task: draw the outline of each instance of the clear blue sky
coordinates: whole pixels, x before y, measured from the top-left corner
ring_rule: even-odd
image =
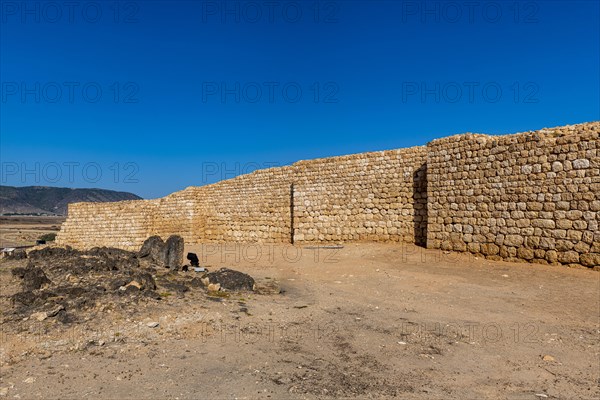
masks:
[[[1,144],[2,184],[95,187],[130,191],[147,198],[159,197],[188,186],[205,184],[264,166],[288,164],[303,159],[420,145],[439,137],[462,132],[507,133],[599,119],[600,10],[598,1],[458,1],[454,2],[382,1],[183,1],[16,2],[0,1]]]

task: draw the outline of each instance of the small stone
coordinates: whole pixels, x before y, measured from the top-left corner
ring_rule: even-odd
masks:
[[[48,316],[46,312],[37,312],[33,314],[32,313],[31,318],[38,320],[36,321],[41,321],[45,320]]]
[[[552,164],[552,168],[553,172],[558,172],[563,171],[564,168],[562,163],[558,161],[556,161]]]
[[[155,322],[149,322],[145,325],[147,325],[147,327],[151,328],[155,328],[159,326],[159,323],[154,321]]]
[[[59,312],[65,310],[64,306],[60,305],[57,305],[57,306],[45,313],[47,317],[53,317],[57,316]]]
[[[551,362],[555,361],[555,358],[553,356],[549,355],[544,355],[542,358],[543,361]]]
[[[600,253],[588,253],[586,254],[581,254],[580,257],[580,261],[582,265],[589,267],[596,267],[600,266]]]
[[[586,159],[576,159],[578,160],[574,160],[572,163],[574,169],[584,169],[589,168],[590,164],[590,161]]]
[[[0,397],[4,397],[7,396],[9,388],[7,387],[2,387],[4,388],[0,388]]]
[[[558,259],[561,263],[565,264],[572,263],[578,263],[579,261],[579,253],[578,253],[574,251],[568,251],[564,252],[558,253]]]
[[[138,282],[134,280],[133,280],[124,287],[126,288],[131,286],[135,287],[140,290],[142,289],[142,285]]]
[[[530,260],[534,258],[534,251],[531,249],[520,247],[519,249],[518,247],[517,253],[518,257],[525,260]]]
[[[24,380],[23,379],[23,383],[27,383],[30,384],[35,382],[36,378],[32,377],[30,377],[28,378]]]
[[[523,244],[524,240],[523,236],[517,235],[507,235],[505,239],[504,240],[504,245],[509,246],[517,247]]]

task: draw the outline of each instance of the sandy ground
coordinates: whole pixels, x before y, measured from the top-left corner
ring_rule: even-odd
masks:
[[[52,321],[25,322],[21,332],[4,332],[1,337],[0,395],[9,398],[179,398],[258,399],[303,398],[501,399],[600,399],[600,272],[590,270],[488,261],[461,254],[421,249],[412,245],[352,244],[336,249],[262,245],[204,245],[190,247],[211,270],[225,265],[251,274],[261,286],[271,283],[281,289],[282,294],[238,294],[210,300],[198,293],[148,303],[132,314],[102,308],[103,316],[66,327]],[[8,271],[10,265],[0,264],[1,306],[8,307],[7,299],[17,284]],[[159,322],[157,327],[148,327],[149,322]]]
[[[57,233],[66,217],[22,216],[0,216],[0,248],[9,247],[34,245],[37,239],[42,235],[48,233]]]

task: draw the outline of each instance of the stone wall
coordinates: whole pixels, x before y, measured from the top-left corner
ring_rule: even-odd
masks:
[[[426,146],[405,149],[377,152],[298,162],[294,164],[295,172],[293,205],[294,215],[294,240],[298,242],[395,241],[417,242],[424,245],[426,240],[426,190],[427,184],[425,172]]]
[[[69,205],[68,217],[57,238],[58,243],[84,248],[99,246],[113,246],[131,250],[138,249],[146,238],[152,235],[167,236],[173,234],[180,234],[187,243],[210,242],[266,242],[277,243],[331,241],[416,241],[424,243],[426,238],[426,182],[423,167],[426,160],[426,146],[412,148],[303,161],[288,166],[261,170],[217,183],[200,187],[191,187],[161,199],[104,203],[78,203]]]
[[[228,180],[205,186],[185,189],[194,192],[195,203],[192,208],[193,222],[190,231],[191,238],[186,242],[287,242],[291,242],[291,226],[290,189],[293,172],[293,167],[283,167],[260,170]]]
[[[73,203],[68,205],[68,217],[63,224],[56,240],[58,244],[68,245],[78,248],[89,248],[97,246],[111,246],[131,250],[138,249],[146,238],[152,235],[159,235],[164,237],[175,234],[179,234],[188,242],[192,241],[193,207],[196,203],[192,189],[187,189],[159,199],[153,200],[138,200],[107,203]]]
[[[598,154],[600,123],[596,122],[504,136],[465,134],[436,140],[425,146],[303,161],[285,167],[265,169],[202,187],[191,187],[160,199],[106,203],[79,203],[69,205],[68,217],[57,238],[57,243],[76,247],[113,246],[136,251],[148,236],[180,234],[187,243],[210,242],[270,242],[281,243],[370,241],[409,242],[432,248],[469,252],[490,258],[594,266],[600,264],[600,163]]]
[[[493,259],[522,260],[540,263],[585,265],[591,267],[600,265],[600,192],[599,123],[593,123],[505,136],[459,135],[432,141],[428,147],[428,247],[459,251],[466,251]]]

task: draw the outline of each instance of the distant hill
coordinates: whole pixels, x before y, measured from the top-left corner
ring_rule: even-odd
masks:
[[[5,186],[0,186],[0,214],[46,214],[67,215],[67,204],[78,202],[112,202],[124,200],[133,200],[142,199],[138,196],[131,193],[100,189],[78,189],[38,186],[19,187]]]

